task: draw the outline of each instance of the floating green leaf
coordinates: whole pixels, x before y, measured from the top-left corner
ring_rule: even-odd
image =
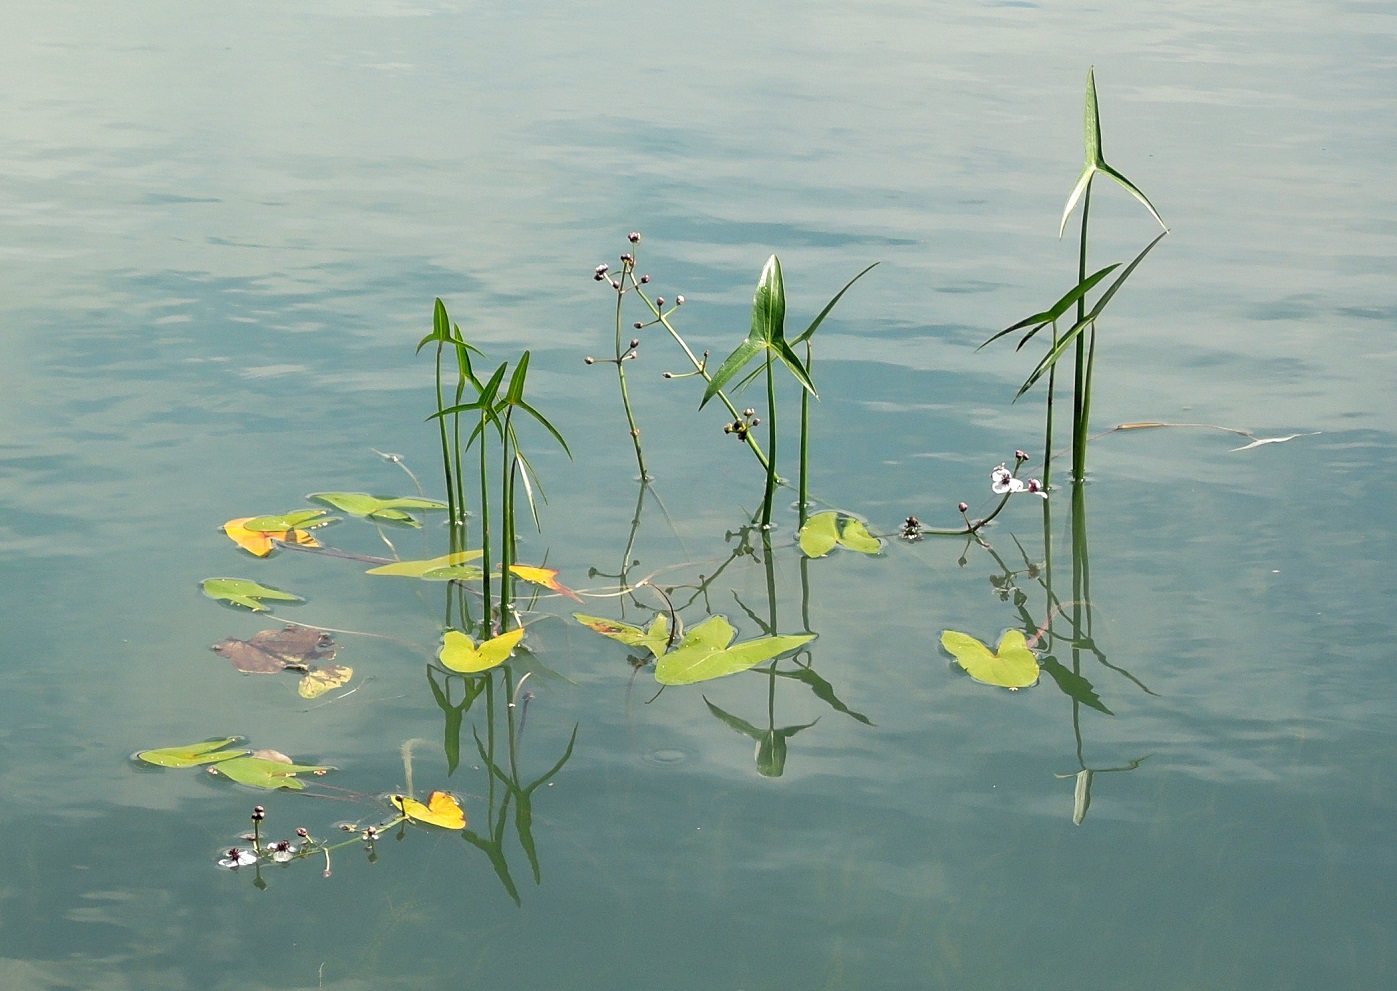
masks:
[[[260,601],[266,599],[279,601],[298,602],[304,601],[301,597],[264,586],[254,581],[243,579],[218,577],[206,579],[200,584],[205,596],[243,606],[257,612],[268,610]]]
[[[301,790],[306,786],[294,776],[300,773],[322,774],[335,769],[329,766],[301,765],[270,758],[252,755],[219,762],[216,771],[241,784],[271,790],[282,788]]]
[[[307,499],[325,502],[344,512],[357,517],[403,524],[419,528],[421,523],[404,510],[446,510],[448,505],[438,500],[409,497],[377,497],[365,493],[347,492],[324,492],[308,494]]]
[[[223,748],[243,741],[241,737],[230,737],[187,745],[155,749],[138,752],[135,757],[143,762],[158,766],[172,768],[183,768],[225,761],[248,754],[248,750],[238,749],[223,750]]]
[[[799,543],[802,551],[807,557],[816,558],[823,557],[838,545],[860,553],[878,554],[882,546],[881,541],[870,533],[863,522],[847,514],[835,511],[826,511],[811,516],[800,530]]]
[[[655,671],[656,680],[663,685],[687,685],[735,674],[801,646],[816,638],[814,634],[761,637],[730,646],[736,632],[724,616],[713,616],[688,631],[677,648],[659,658]]]
[[[648,651],[656,657],[662,656],[668,649],[670,641],[669,619],[667,613],[660,613],[655,616],[647,630],[616,620],[575,613],[574,617],[586,627],[628,646],[641,648]]]
[[[458,673],[473,674],[488,670],[503,663],[524,637],[524,629],[520,627],[478,644],[465,633],[455,630],[449,630],[445,633],[443,643],[438,656],[443,666]]]
[[[369,569],[366,573],[373,575],[388,575],[441,581],[450,580],[473,580],[481,578],[484,572],[478,567],[467,563],[482,558],[483,550],[473,550],[456,552],[431,559],[402,561]]]
[[[325,518],[329,510],[319,509],[307,509],[284,514],[253,517],[242,521],[241,525],[244,529],[260,532],[282,532],[297,529],[311,529],[321,527],[337,521],[333,518]]]
[[[991,651],[984,643],[966,634],[950,630],[944,631],[941,640],[942,645],[974,680],[987,684],[1009,688],[1013,690],[1032,686],[1038,681],[1040,669],[1036,656],[1027,646],[1024,635],[1021,631],[1010,629],[1003,634],[996,651]]]

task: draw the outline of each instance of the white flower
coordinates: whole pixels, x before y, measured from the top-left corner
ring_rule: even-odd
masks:
[[[998,495],[1004,495],[1023,492],[1035,493],[1046,500],[1048,494],[1041,482],[1036,479],[1029,479],[1027,483],[1020,479],[1014,477],[1005,464],[1000,464],[991,472],[991,487],[993,492]]]
[[[1014,477],[1005,464],[1002,463],[991,472],[991,487],[993,492],[1000,495],[1024,491],[1026,487],[1022,481]]]
[[[234,869],[238,867],[255,864],[259,858],[257,854],[250,850],[235,847],[229,849],[226,856],[218,861],[218,865],[225,868]]]

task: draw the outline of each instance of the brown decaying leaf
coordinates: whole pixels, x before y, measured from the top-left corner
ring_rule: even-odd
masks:
[[[278,751],[271,749],[262,749],[254,752],[250,755],[251,757],[288,764],[292,764],[295,762],[290,757]]]
[[[276,673],[288,668],[305,670],[317,663],[333,660],[337,648],[329,635],[307,627],[289,625],[281,630],[261,631],[248,641],[230,638],[212,647],[213,651],[230,660],[236,669],[245,673]]]

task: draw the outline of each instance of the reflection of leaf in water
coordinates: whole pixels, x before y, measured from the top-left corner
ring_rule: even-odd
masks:
[[[525,630],[521,627],[485,641],[478,645],[465,633],[455,630],[447,630],[438,657],[444,667],[462,674],[475,674],[491,669],[503,663],[523,638]]]
[[[822,557],[838,546],[866,554],[877,554],[881,549],[881,541],[870,534],[863,522],[849,515],[835,511],[826,511],[811,516],[799,532],[799,544],[802,551],[807,557],[815,558]]]
[[[257,531],[249,529],[244,525],[254,518],[240,518],[227,521],[222,528],[226,535],[243,549],[259,557],[267,557],[275,549],[277,542],[312,547],[320,547],[320,543],[304,529],[290,529],[278,531]]]
[[[202,591],[211,598],[222,600],[234,605],[240,605],[255,611],[267,611],[268,607],[262,604],[263,599],[292,602],[305,601],[298,596],[264,586],[251,580],[221,577],[205,579],[201,584]]]
[[[298,685],[298,693],[304,698],[313,699],[333,689],[345,685],[353,678],[354,668],[343,665],[331,665],[322,668],[318,667],[307,670]]]
[[[1050,655],[1040,660],[1041,668],[1049,674],[1062,692],[1076,701],[1109,715],[1115,715],[1101,700],[1090,682],[1084,677],[1068,669]]]
[[[801,731],[815,725],[818,719],[807,724],[781,728],[760,729],[734,715],[727,713],[705,697],[704,701],[712,714],[735,731],[756,741],[755,758],[758,772],[765,777],[778,777],[782,775],[788,754],[787,740]]]
[[[426,804],[409,797],[398,795],[391,796],[391,802],[410,819],[448,829],[464,829],[467,824],[467,819],[464,811],[456,799],[445,791],[432,791]]]
[[[835,694],[832,685],[809,667],[800,666],[795,672],[781,671],[774,672],[777,676],[799,681],[809,686],[817,698],[829,705],[834,709],[870,726],[874,725],[866,715],[848,708]]]
[[[240,671],[247,673],[277,673],[289,667],[307,669],[318,663],[332,661],[337,649],[330,635],[299,625],[288,625],[282,629],[262,631],[246,641],[230,637],[212,648],[214,652],[226,658]]]
[[[644,648],[657,657],[662,656],[666,651],[670,642],[669,619],[667,613],[660,613],[655,616],[647,630],[621,621],[575,613],[574,617],[582,624],[593,631],[615,640],[627,646]]]
[[[138,752],[135,756],[143,762],[162,767],[178,768],[195,766],[228,760],[249,753],[242,749],[226,750],[221,748],[241,742],[241,737],[229,737],[187,745],[154,749]]]
[[[686,685],[722,677],[740,672],[792,650],[815,639],[815,634],[801,635],[767,636],[728,646],[737,633],[725,617],[720,615],[711,617],[688,631],[678,647],[658,659],[655,678],[662,685]]]
[[[1010,629],[1003,634],[996,651],[991,651],[984,643],[966,634],[950,630],[944,631],[941,640],[942,645],[974,680],[987,684],[1004,687],[1015,690],[1037,684],[1040,671],[1037,658],[1027,646],[1024,634],[1018,630]]]

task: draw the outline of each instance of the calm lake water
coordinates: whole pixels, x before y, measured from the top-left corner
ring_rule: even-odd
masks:
[[[669,988],[673,989],[1386,988],[1397,968],[1392,630],[1397,352],[1397,15],[1379,3],[661,3],[626,7],[349,0],[328,6],[9,3],[0,73],[0,644],[0,985],[12,989]],[[1081,162],[1082,84],[1095,64],[1108,159],[1143,187],[1173,229],[1112,304],[1100,326],[1095,426],[1148,421],[1222,426],[1116,432],[1095,440],[1083,505],[1060,483],[1048,504],[1018,496],[978,545],[937,539],[800,563],[787,492],[771,553],[735,554],[762,479],[693,382],[662,379],[684,356],[655,328],[627,368],[655,483],[642,504],[612,367],[582,362],[611,348],[614,296],[590,276],[643,232],[639,256],[657,294],[687,298],[675,322],[694,347],[725,355],[745,335],[757,272],[778,251],[797,330],[860,268],[877,261],[816,336],[815,495],[891,534],[909,513],[936,527],[993,507],[987,475],[1018,448],[1041,453],[1042,392],[1010,403],[1038,352],[978,343],[1071,287],[1076,247],[1056,226]],[[413,355],[438,295],[492,364],[531,349],[530,397],[570,440],[571,462],[537,430],[523,433],[550,500],[520,550],[595,599],[540,599],[510,689],[529,671],[514,765],[525,786],[571,755],[534,793],[528,830],[474,746],[507,716],[504,676],[466,712],[453,774],[451,725],[427,676],[445,614],[446,586],[365,576],[355,562],[284,551],[259,562],[217,531],[228,518],[300,508],[315,490],[414,494],[392,451],[440,496],[430,357]],[[743,637],[814,630],[806,682],[754,672],[663,693],[615,644],[573,623],[573,610],[645,623],[651,613],[606,594],[624,562],[673,584],[687,624],[723,613]],[[378,796],[405,788],[405,746],[417,794],[444,787],[461,796],[476,838],[419,826],[321,861],[225,872],[215,864],[263,803],[274,838],[387,816]],[[1089,613],[1092,644],[1075,661],[1109,715],[1069,696],[1074,653],[1058,640],[1059,677],[1011,695],[958,674],[937,644],[948,627],[985,639],[1047,621],[1044,584]],[[196,770],[139,768],[132,752],[234,734],[335,771],[349,801],[245,789]],[[307,703],[291,676],[245,677],[208,649],[284,619],[334,628],[358,690]],[[1095,187],[1093,259],[1125,262],[1154,235],[1152,218],[1118,187]],[[197,583],[230,574],[304,595],[270,621],[205,599]],[[373,526],[347,518],[324,541],[359,555],[389,555]],[[385,531],[404,558],[445,553],[436,516],[422,531]],[[783,733],[784,763],[761,753],[742,727]],[[1091,583],[1073,592],[1073,551]]]

